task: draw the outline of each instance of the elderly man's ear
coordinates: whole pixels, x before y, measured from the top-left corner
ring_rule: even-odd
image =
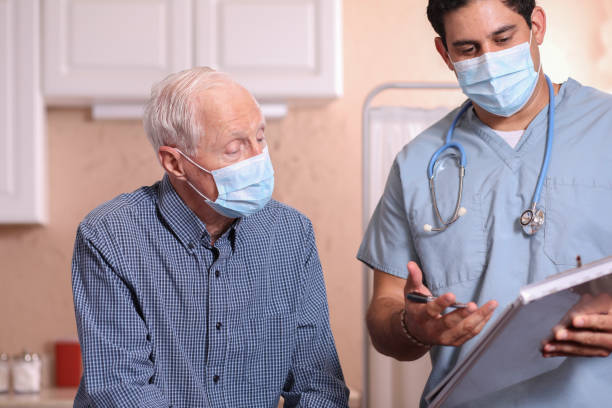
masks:
[[[158,158],[162,166],[168,174],[172,175],[178,178],[183,178],[185,174],[183,166],[183,162],[180,158],[180,153],[175,149],[171,147],[167,146],[161,146],[158,151]]]

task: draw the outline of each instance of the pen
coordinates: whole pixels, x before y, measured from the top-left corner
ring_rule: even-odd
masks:
[[[407,294],[406,295],[406,299],[412,302],[421,303],[427,303],[436,299],[436,297],[430,296],[425,295],[417,292],[412,292]],[[466,308],[468,304],[464,303],[454,303],[449,306],[449,307],[458,308]]]

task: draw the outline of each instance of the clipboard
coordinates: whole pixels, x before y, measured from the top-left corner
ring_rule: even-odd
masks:
[[[451,407],[471,401],[555,369],[563,363],[566,357],[545,358],[540,355],[541,341],[549,336],[552,330],[585,293],[595,294],[604,293],[612,294],[612,256],[594,262],[550,276],[542,281],[522,287],[517,297],[492,324],[470,351],[425,398],[429,408]]]

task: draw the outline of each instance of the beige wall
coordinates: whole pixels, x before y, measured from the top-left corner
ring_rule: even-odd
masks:
[[[453,76],[440,61],[433,48],[433,33],[424,15],[426,0],[344,0],[344,96],[324,106],[293,108],[285,119],[269,123],[267,135],[277,175],[276,198],[297,208],[313,220],[327,284],[332,324],[347,382],[360,390],[364,373],[361,356],[363,323],[361,269],[354,257],[361,237],[361,106],[365,96],[372,87],[386,80],[453,81]],[[53,339],[76,336],[70,285],[70,262],[76,226],[85,214],[99,204],[122,192],[130,191],[159,179],[161,173],[138,121],[92,121],[86,109],[49,109],[48,114],[48,144],[50,199],[50,223],[45,226],[0,226],[0,349],[12,353],[25,348],[48,352]],[[612,91],[612,6],[610,0],[590,0],[577,6],[573,0],[543,0],[543,4],[549,12],[550,35],[543,50],[545,58],[544,70],[554,70],[553,80],[569,73],[583,81]]]

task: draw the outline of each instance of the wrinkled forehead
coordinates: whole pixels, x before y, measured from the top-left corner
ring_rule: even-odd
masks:
[[[224,144],[232,138],[239,137],[248,137],[264,124],[264,119],[258,104],[253,96],[243,86],[231,81],[218,82],[196,95],[196,110],[204,133],[203,142],[209,148]]]

